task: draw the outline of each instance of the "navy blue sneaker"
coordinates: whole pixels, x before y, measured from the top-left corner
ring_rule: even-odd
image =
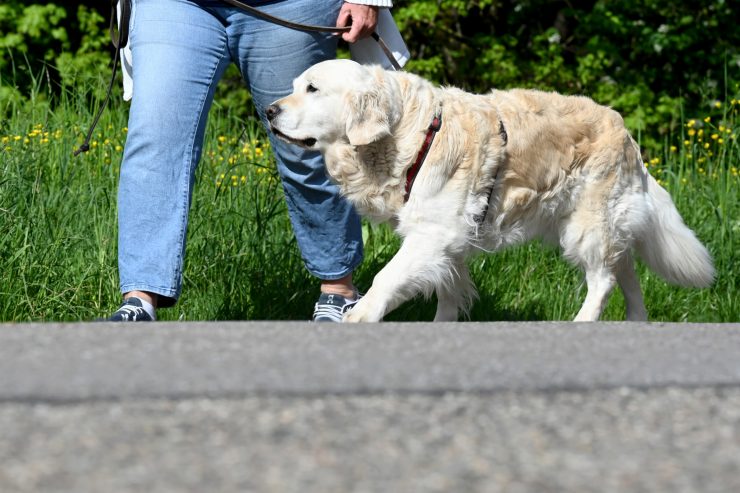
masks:
[[[119,322],[134,322],[153,321],[153,319],[143,307],[141,300],[136,297],[132,297],[125,300],[116,312],[113,313],[106,321]]]
[[[336,294],[321,293],[320,297],[315,306],[313,317],[313,322],[341,322],[344,313],[360,300],[361,295],[356,294],[355,299],[348,299],[343,296]]]

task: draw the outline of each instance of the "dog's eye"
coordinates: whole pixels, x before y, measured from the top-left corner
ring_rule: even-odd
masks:
[[[306,91],[309,93],[317,92],[318,90],[313,84],[309,84],[307,87]]]

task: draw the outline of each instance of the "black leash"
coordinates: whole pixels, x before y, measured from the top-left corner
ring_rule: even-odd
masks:
[[[104,110],[109,102],[116,77],[116,74],[120,60],[120,52],[128,43],[130,14],[131,16],[131,0],[121,0],[120,28],[116,28],[119,17],[117,11],[118,0],[111,0],[111,17],[109,29],[112,43],[115,49],[112,72],[106,95],[81,146],[73,152],[74,156],[89,150],[89,144],[95,129]],[[343,33],[350,30],[352,26],[338,27],[313,25],[296,23],[267,13],[237,0],[222,0],[223,2],[238,8],[248,13],[284,27],[305,32]],[[375,31],[370,35],[378,44],[391,63],[395,70],[401,70],[402,68],[389,48]]]
[[[107,106],[109,102],[115,82],[116,74],[120,59],[120,50],[124,48],[128,43],[129,31],[129,23],[131,11],[131,4],[130,0],[121,0],[120,28],[116,26],[118,17],[116,0],[111,0],[111,14],[109,30],[111,41],[115,49],[112,72],[105,98],[94,119],[92,124],[87,133],[82,145],[72,153],[75,157],[84,152],[88,151],[90,147],[89,144],[95,129],[104,110]]]
[[[305,32],[314,32],[339,33],[348,32],[351,28],[351,26],[340,27],[320,26],[296,23],[267,13],[261,10],[246,4],[238,0],[222,0],[223,2],[241,9],[255,16],[284,27]],[[376,32],[372,32],[371,36],[378,44],[391,63],[395,70],[403,70],[390,49]]]

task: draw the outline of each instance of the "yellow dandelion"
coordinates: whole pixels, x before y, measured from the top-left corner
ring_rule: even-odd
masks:
[[[257,157],[261,157],[263,156],[263,152],[262,148],[258,147],[255,150],[255,154]]]
[[[712,118],[708,116],[706,117],[705,117],[703,121],[706,123],[710,123],[711,119]]]
[[[684,140],[684,146],[690,146],[691,144],[689,140]]]
[[[30,139],[28,138],[24,138],[23,142],[24,144],[28,144],[30,143]]]
[[[705,143],[703,147],[706,149],[709,149],[710,145],[709,143]]]
[[[23,138],[19,135],[15,135],[17,136],[14,136],[13,140],[17,142],[18,141],[19,141]]]
[[[725,133],[730,134],[732,133],[732,130],[729,128],[728,127],[725,131]]]
[[[670,147],[670,151],[673,153],[677,152],[677,147],[675,145],[671,145]]]
[[[713,105],[716,108],[721,108],[722,104],[720,100],[719,102],[718,100],[714,102]]]
[[[698,171],[700,174],[704,174],[705,172],[704,168],[699,166]],[[704,160],[705,159],[700,159],[699,162],[703,162]]]
[[[221,179],[224,179],[225,178],[225,174],[223,173],[221,173],[220,176]]]
[[[124,148],[120,145],[116,145],[115,148],[115,149],[117,152],[121,152],[123,149]]]
[[[692,129],[689,129],[687,133],[688,135],[692,137],[696,135],[696,130]]]
[[[687,127],[691,128],[695,126],[696,122],[694,119],[690,119],[686,124]]]
[[[128,134],[128,127],[123,127],[122,129],[122,133],[126,134],[127,132]]]
[[[221,135],[217,137],[218,142],[223,143],[226,141],[226,137],[222,135]]]
[[[10,139],[8,136],[3,136],[1,140],[2,143],[5,144],[9,143]]]
[[[228,163],[231,165],[235,164],[236,162],[236,157],[232,156],[228,159]]]
[[[721,145],[722,144],[724,144],[724,139],[720,138],[719,138],[717,142]]]
[[[711,135],[711,139],[716,140],[720,137],[719,136],[717,133],[715,133]]]
[[[703,136],[704,132],[703,129],[699,129],[697,134],[699,137]]]
[[[41,144],[47,144],[49,143],[49,139],[47,138],[42,138],[40,141]]]
[[[244,184],[246,183],[246,176],[242,175],[240,179],[241,183]]]

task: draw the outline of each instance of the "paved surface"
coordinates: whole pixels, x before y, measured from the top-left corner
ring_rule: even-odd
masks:
[[[0,492],[232,492],[347,492],[590,491],[723,492],[740,491],[740,325],[519,323],[393,324],[346,326],[266,323],[163,324],[130,326],[102,324],[62,325],[0,325]]]

